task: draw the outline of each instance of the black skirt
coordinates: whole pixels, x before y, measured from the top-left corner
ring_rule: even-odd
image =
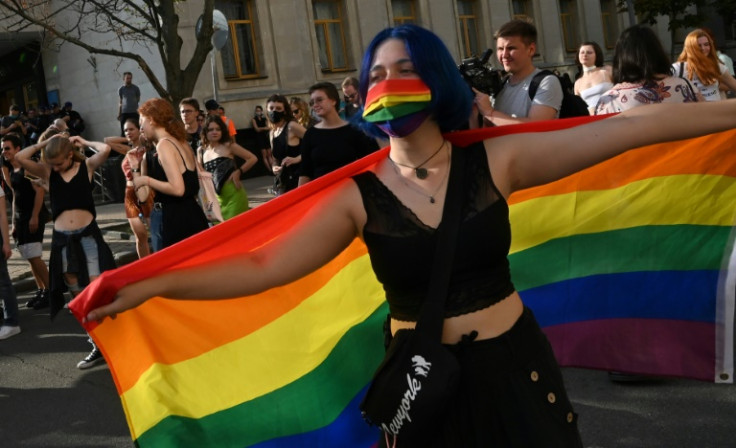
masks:
[[[523,314],[510,330],[499,337],[476,341],[468,338],[450,348],[457,356],[461,366],[460,387],[456,398],[448,408],[443,425],[438,428],[428,428],[426,441],[412,445],[402,444],[400,436],[395,447],[419,446],[424,447],[481,447],[558,448],[582,447],[577,425],[577,417],[566,394],[561,373],[547,338],[541,330],[530,309],[525,308]],[[394,440],[383,437],[380,446],[393,446]]]

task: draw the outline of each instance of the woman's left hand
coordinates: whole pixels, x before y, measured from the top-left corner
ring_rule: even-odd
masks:
[[[299,161],[297,158],[291,157],[285,157],[282,161],[282,167],[286,167],[291,165],[294,164],[299,163]]]
[[[241,173],[240,169],[236,168],[231,175],[230,178],[234,184],[237,189],[238,189],[242,188],[242,184],[240,178]]]
[[[35,233],[38,228],[38,216],[32,216],[29,220],[28,226],[29,228],[30,233]]]

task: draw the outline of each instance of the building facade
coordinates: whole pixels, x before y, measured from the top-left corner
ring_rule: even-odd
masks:
[[[539,31],[537,66],[574,72],[578,44],[584,41],[596,41],[604,48],[606,59],[610,61],[617,36],[629,23],[628,14],[616,12],[616,0],[216,0],[215,7],[227,17],[229,38],[221,51],[213,53],[210,63],[203,65],[193,95],[201,101],[216,98],[239,128],[249,128],[254,107],[274,93],[306,97],[306,89],[317,81],[328,81],[339,85],[346,76],[358,76],[363,52],[374,35],[385,27],[403,23],[414,23],[431,29],[441,37],[457,61],[496,46],[492,37],[495,30],[512,18],[526,18],[535,24]],[[69,43],[50,48],[37,31],[5,32],[0,19],[0,115],[6,112],[10,103],[20,103],[24,109],[44,103],[71,101],[87,122],[86,136],[97,139],[120,132],[117,120],[118,90],[125,70],[134,73],[133,82],[141,88],[142,100],[158,95],[134,61],[89,53]],[[177,3],[179,15],[179,34],[183,40],[182,62],[193,53],[195,26],[202,9],[202,0],[191,0]],[[127,49],[141,53],[161,79],[165,79],[159,55],[144,48],[135,47]],[[665,46],[671,46],[666,21],[662,20],[655,27]]]

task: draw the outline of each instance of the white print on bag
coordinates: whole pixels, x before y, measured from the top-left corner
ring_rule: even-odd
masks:
[[[408,387],[397,411],[388,428],[385,423],[381,425],[384,432],[398,435],[399,432],[405,421],[411,422],[410,412],[412,403],[416,398],[421,388],[421,382],[416,378],[412,378],[410,374],[406,375]],[[411,358],[415,376],[428,377],[429,372],[432,364],[419,355],[416,355]]]

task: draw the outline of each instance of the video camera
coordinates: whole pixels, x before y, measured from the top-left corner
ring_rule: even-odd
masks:
[[[463,59],[458,68],[462,76],[470,86],[486,94],[494,97],[503,87],[505,72],[488,66],[487,64],[492,53],[492,49],[485,50],[480,59],[475,56]]]

